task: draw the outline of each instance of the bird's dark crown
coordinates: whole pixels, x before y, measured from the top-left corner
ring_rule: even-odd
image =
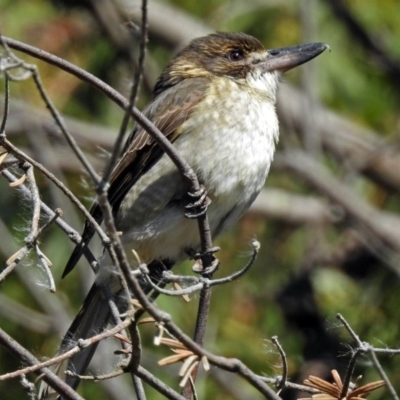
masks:
[[[237,33],[219,32],[192,40],[189,45],[182,50],[167,66],[159,78],[153,92],[154,97],[169,88],[175,85],[184,79],[198,77],[208,77],[213,75],[220,76],[229,76],[235,78],[244,78],[251,67],[249,56],[253,53],[261,53],[265,51],[264,46],[255,38],[249,35],[242,33]]]

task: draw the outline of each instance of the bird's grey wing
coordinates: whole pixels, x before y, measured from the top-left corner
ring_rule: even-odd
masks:
[[[116,215],[123,199],[135,183],[154,166],[163,154],[162,149],[157,145],[152,137],[137,124],[126,142],[122,156],[112,172],[110,179],[110,186],[108,192],[108,197],[115,216]],[[205,95],[209,81],[205,78],[194,78],[184,80],[167,90],[159,94],[144,110],[144,114],[173,143],[178,135],[177,128],[188,118],[195,107]],[[67,275],[74,267],[86,249],[94,233],[93,227],[86,220],[81,242],[75,248],[64,270],[63,277]],[[99,224],[102,220],[102,212],[96,200],[91,206],[90,213]]]

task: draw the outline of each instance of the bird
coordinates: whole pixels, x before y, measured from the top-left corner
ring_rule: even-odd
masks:
[[[218,32],[194,39],[169,62],[156,82],[151,99],[143,113],[165,136],[196,173],[200,184],[205,188],[209,204],[207,210],[211,233],[214,238],[231,226],[248,209],[263,187],[270,168],[279,134],[278,120],[275,108],[277,89],[281,74],[316,57],[328,47],[325,43],[313,43],[268,50],[254,37],[240,32]],[[200,251],[200,239],[197,222],[187,212],[189,186],[171,160],[141,126],[136,125],[129,136],[109,180],[108,199],[112,208],[116,227],[121,233],[121,240],[126,251],[134,250],[142,262],[148,265],[153,280],[160,279],[163,271],[188,258],[190,251]],[[85,339],[104,330],[111,318],[107,299],[104,295],[104,287],[110,287],[113,294],[118,295],[120,288],[108,257],[101,259],[96,279],[79,312],[64,338],[59,353],[64,352],[81,338]],[[73,389],[79,384],[79,378],[63,374],[66,368],[80,374],[84,373],[95,351],[95,345],[72,357],[63,367],[59,366],[57,372]],[[85,252],[94,233],[92,226],[86,221],[81,242],[77,245],[68,262],[63,276],[67,275]],[[103,217],[99,204],[95,200],[89,212],[100,224]],[[44,386],[39,398],[55,398],[49,387]],[[142,282],[145,293],[150,290]]]

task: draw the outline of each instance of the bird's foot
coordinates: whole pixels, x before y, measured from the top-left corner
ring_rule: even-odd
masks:
[[[195,219],[205,214],[207,210],[209,205],[211,204],[211,200],[207,196],[207,192],[204,186],[202,184],[200,188],[197,192],[188,192],[188,196],[192,201],[184,207],[186,211],[184,216],[190,219]]]
[[[203,275],[212,275],[219,267],[220,261],[213,255],[221,249],[218,247],[212,247],[207,251],[203,253],[195,252],[192,248],[187,251],[191,259],[196,260],[192,268],[193,272]],[[206,265],[206,267],[203,266]]]

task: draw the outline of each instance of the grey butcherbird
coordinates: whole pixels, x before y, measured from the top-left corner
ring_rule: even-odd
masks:
[[[278,136],[278,122],[275,110],[276,93],[280,73],[311,60],[327,48],[322,42],[266,51],[258,40],[243,33],[218,33],[195,39],[171,61],[157,81],[150,104],[143,113],[162,131],[197,174],[211,201],[207,211],[213,237],[232,225],[250,206],[264,185],[273,157]],[[197,221],[185,217],[188,187],[175,166],[143,129],[137,125],[128,139],[122,155],[111,176],[108,195],[114,214],[117,229],[122,232],[122,240],[127,250],[134,249],[153,273],[153,278],[157,280],[157,272],[187,258],[188,249],[199,250],[200,242]],[[98,276],[83,305],[61,344],[61,353],[81,338],[87,338],[105,328],[111,315],[102,291],[107,284],[115,294],[119,289],[115,275],[103,259]],[[80,375],[84,372],[95,350],[93,346],[70,359],[68,368]],[[87,222],[81,244],[77,246],[68,263],[64,275],[72,269],[84,251],[94,232]],[[67,365],[59,366],[59,374],[75,389],[80,379],[62,374]],[[100,222],[103,217],[96,201],[91,208],[92,215]],[[50,398],[46,388],[42,393],[42,398]]]

